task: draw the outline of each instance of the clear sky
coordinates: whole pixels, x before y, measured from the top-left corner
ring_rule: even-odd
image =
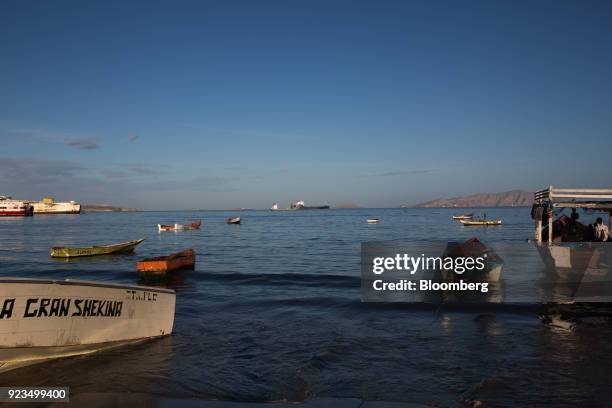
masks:
[[[4,0],[0,2],[0,194],[36,199],[49,194],[59,199],[157,209],[268,208],[273,200],[286,207],[292,200],[302,199],[311,204],[342,204],[383,207],[472,193],[541,188],[551,185],[571,187],[612,187],[612,1],[335,1],[73,1]]]

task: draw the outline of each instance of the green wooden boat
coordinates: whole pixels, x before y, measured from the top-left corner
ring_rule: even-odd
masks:
[[[136,240],[126,242],[102,246],[82,247],[55,247],[51,248],[50,253],[52,257],[64,258],[88,256],[104,255],[108,254],[129,252],[133,251],[136,246],[141,243],[145,239],[140,239]]]

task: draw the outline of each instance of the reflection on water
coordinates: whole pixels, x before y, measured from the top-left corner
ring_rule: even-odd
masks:
[[[437,406],[462,406],[476,400],[495,407],[534,406],[608,406],[612,340],[609,326],[578,325],[568,334],[540,322],[533,307],[546,291],[536,284],[546,272],[536,248],[523,242],[534,233],[528,209],[487,209],[487,216],[504,219],[504,225],[496,229],[462,228],[449,218],[455,210],[422,210],[392,209],[297,212],[241,212],[244,223],[239,228],[225,224],[231,213],[219,212],[125,213],[38,217],[0,223],[0,275],[11,276],[83,279],[159,285],[177,289],[176,319],[172,337],[87,356],[60,360],[9,372],[0,376],[0,385],[70,385],[72,393],[136,393],[162,397],[243,401],[301,401],[313,397],[349,397],[417,402]],[[473,235],[492,247],[503,260],[503,303],[457,307],[435,304],[370,304],[360,303],[360,242],[390,240],[408,241],[429,239],[434,225],[439,241],[464,241]],[[195,270],[173,275],[160,282],[140,282],[134,265],[138,259],[176,252],[191,247],[198,253]],[[148,236],[133,254],[91,258],[65,263],[49,258],[50,246],[78,246],[129,240]],[[159,234],[156,230],[157,223],[183,222],[203,218],[202,230]],[[371,216],[382,220],[373,228],[364,221]]]
[[[70,385],[71,391],[75,389],[79,392],[97,392],[111,389],[117,392],[129,392],[135,390],[158,395],[158,388],[170,375],[170,364],[174,353],[173,338],[169,336],[158,339],[120,347],[103,352],[96,353],[89,355],[54,360],[44,363],[25,367],[4,373],[0,377],[0,386],[43,386],[56,387]]]
[[[177,270],[170,272],[165,275],[141,275],[138,283],[139,285],[165,288],[174,290],[178,292],[182,290],[193,288],[194,284],[189,281],[189,276],[193,271],[186,269],[188,270]]]

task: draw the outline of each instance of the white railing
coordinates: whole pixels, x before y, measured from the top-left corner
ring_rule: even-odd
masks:
[[[612,200],[612,189],[569,189],[553,188],[552,186],[547,189],[538,191],[534,195],[534,199],[536,202],[549,201],[553,201],[560,198],[578,200],[591,200],[595,201],[606,200]]]

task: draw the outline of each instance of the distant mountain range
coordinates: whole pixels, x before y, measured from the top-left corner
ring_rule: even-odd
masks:
[[[413,206],[403,205],[401,207],[427,208],[462,207],[529,207],[533,204],[534,193],[521,190],[514,190],[500,193],[480,193],[467,196],[444,199],[437,199],[433,200]]]

